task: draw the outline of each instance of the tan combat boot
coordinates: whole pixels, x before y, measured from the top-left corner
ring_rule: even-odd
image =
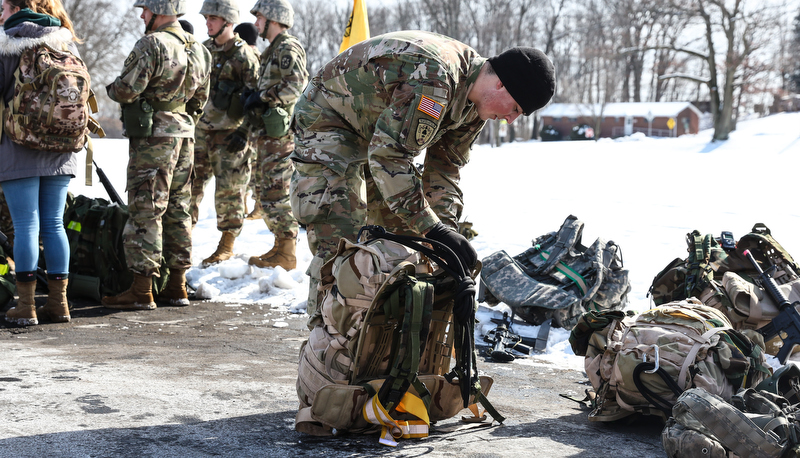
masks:
[[[21,282],[16,282],[17,293],[19,298],[16,305],[8,310],[5,315],[6,321],[22,326],[38,325],[38,320],[35,307],[35,292],[37,282],[35,281]]]
[[[167,283],[162,291],[158,295],[158,299],[172,306],[188,306],[190,303],[185,285],[185,269],[177,269],[171,268]]]
[[[235,238],[232,232],[224,231],[222,233],[220,241],[216,250],[210,257],[202,261],[202,266],[205,268],[231,258],[233,255],[233,251],[232,251]]]
[[[247,263],[263,268],[280,266],[288,271],[296,268],[296,238],[276,238],[275,245],[271,251],[259,257],[251,257]]]
[[[40,319],[44,321],[55,322],[69,322],[71,318],[69,311],[69,307],[67,299],[67,292],[68,278],[59,280],[55,279],[48,279],[48,298],[45,305],[37,308],[37,314]]]
[[[157,307],[153,299],[152,290],[152,278],[134,272],[134,278],[131,287],[126,291],[115,296],[107,296],[102,299],[102,304],[106,307],[114,309],[129,310],[153,310]]]

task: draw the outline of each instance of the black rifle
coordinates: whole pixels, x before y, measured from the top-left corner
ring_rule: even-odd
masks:
[[[783,365],[791,353],[794,346],[800,344],[800,313],[795,309],[800,302],[790,303],[788,299],[779,288],[777,284],[771,275],[776,269],[774,265],[769,267],[765,272],[760,266],[749,250],[745,250],[743,254],[747,257],[759,274],[762,285],[779,307],[779,312],[770,323],[757,330],[763,335],[766,342],[778,335],[784,343],[776,355]]]
[[[93,163],[96,169],[97,174],[99,178],[110,198],[112,202],[117,204],[121,206],[125,206],[121,198],[111,183],[109,179],[102,169],[101,169],[93,159]]]
[[[492,345],[491,349],[487,350],[487,354],[495,361],[500,362],[509,362],[514,361],[515,357],[511,350],[515,350],[521,353],[528,354],[532,353],[531,339],[527,339],[509,331],[509,327],[511,323],[507,313],[504,313],[503,318],[499,319],[492,318],[491,321],[499,326],[489,332],[484,337],[484,341]],[[535,344],[535,338],[532,343]]]

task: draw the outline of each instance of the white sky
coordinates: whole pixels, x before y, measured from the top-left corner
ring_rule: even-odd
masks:
[[[187,0],[189,13],[181,18],[188,20],[194,26],[195,36],[199,39],[204,40],[207,36],[207,30],[205,24],[205,20],[199,13],[204,0]],[[239,1],[240,11],[240,22],[255,22],[255,17],[249,13],[249,12],[256,3],[256,0]],[[341,5],[352,9],[353,0],[331,0]],[[367,3],[368,8],[373,1],[368,0]],[[346,24],[342,24],[343,31]]]
[[[749,231],[755,223],[765,223],[788,252],[800,258],[800,208],[794,203],[797,193],[795,175],[800,168],[800,112],[741,122],[729,141],[710,143],[711,131],[670,139],[650,139],[633,136],[617,141],[604,139],[598,142],[517,142],[499,148],[477,145],[461,175],[465,202],[464,216],[479,234],[473,243],[481,259],[502,249],[513,256],[528,249],[533,238],[558,229],[568,215],[573,214],[585,222],[583,244],[589,245],[598,237],[614,240],[620,247],[631,278],[630,309],[642,311],[651,307],[645,295],[654,276],[675,257],[686,258],[685,235],[695,229],[705,234],[732,231],[736,240]],[[192,268],[187,277],[216,301],[228,303],[257,303],[271,306],[274,327],[289,319],[303,319],[308,285],[304,273],[311,259],[303,230],[298,241],[298,268],[290,272],[249,268],[246,263],[249,256],[262,254],[270,248],[274,239],[263,221],[247,221],[234,247],[235,258],[208,269]],[[219,238],[213,208],[213,185],[209,185],[201,209],[200,220],[193,234],[193,259],[196,266],[215,249]],[[95,159],[123,195],[127,157],[127,140],[95,140]],[[518,361],[522,364],[544,364],[583,370],[583,359],[572,355],[566,330],[553,330],[546,355]],[[108,197],[96,176],[93,188],[83,187],[84,177],[80,175],[70,183],[72,193]],[[503,303],[494,311],[481,305],[477,332],[492,330],[491,316],[502,317]],[[539,327],[515,324],[514,332],[534,337]]]

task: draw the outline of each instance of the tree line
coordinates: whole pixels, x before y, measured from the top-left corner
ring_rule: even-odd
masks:
[[[517,45],[538,47],[551,57],[557,69],[557,91],[553,102],[603,105],[610,102],[694,101],[713,114],[715,139],[725,140],[743,112],[765,112],[775,99],[800,91],[800,0],[397,0],[393,2],[367,1],[371,35],[397,30],[418,29],[440,33],[467,43],[487,58]],[[105,0],[64,0],[65,5],[83,42],[79,48],[94,78],[94,86],[101,99],[103,126],[117,122],[118,107],[104,99],[104,87],[117,75],[128,52],[144,31],[138,10],[130,7],[130,3]],[[295,13],[295,26],[289,31],[306,45],[311,75],[337,53],[351,5],[313,0],[291,0]],[[510,138],[535,138],[539,128],[536,115],[510,125]],[[497,129],[491,125],[487,135],[496,135]],[[244,13],[252,5],[239,4]]]

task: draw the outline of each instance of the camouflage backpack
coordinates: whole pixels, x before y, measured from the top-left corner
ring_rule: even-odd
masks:
[[[571,332],[570,341],[575,355],[584,356],[586,373],[596,394],[593,409],[588,418],[593,421],[612,421],[637,413],[660,416],[665,419],[670,416],[674,401],[685,390],[696,387],[729,399],[740,388],[752,387],[771,375],[763,351],[763,338],[754,331],[735,331],[720,310],[703,305],[693,297],[685,301],[669,303],[634,316],[626,316],[619,311],[605,312],[587,312]]]
[[[748,249],[764,270],[773,269],[771,276],[791,302],[800,300],[800,277],[797,273],[800,268],[789,253],[777,242],[766,225],[757,222],[749,233],[744,235],[734,244],[723,247],[713,234],[702,235],[696,230],[686,235],[689,255],[686,259],[676,258],[655,276],[648,293],[656,305],[696,296],[704,304],[721,310],[731,322],[735,329],[759,329],[778,314],[778,306],[764,291],[756,270],[742,253]],[[774,340],[767,343],[767,353],[774,354],[778,351]]]
[[[81,59],[65,49],[60,50],[43,43],[22,51],[19,65],[14,74],[14,94],[3,116],[4,133],[14,142],[35,150],[63,153],[76,153],[88,143],[90,131],[104,137],[103,131],[90,114],[97,111],[96,101],[90,86],[91,79],[86,66]],[[87,160],[87,168],[91,166],[91,156]]]
[[[583,313],[589,310],[599,311],[624,309],[628,301],[627,295],[630,290],[629,272],[624,268],[620,247],[613,242],[598,238],[588,247],[582,245],[581,240],[584,223],[571,214],[557,232],[548,233],[533,240],[533,247],[512,258],[504,251],[497,252],[483,259],[482,286],[485,290],[483,299],[488,303],[503,302],[512,307],[514,312],[528,322],[538,325],[552,319],[553,325],[571,329]]]
[[[342,238],[334,258],[323,266],[321,289],[324,293],[315,327],[300,351],[297,386],[300,405],[295,424],[296,430],[315,435],[329,435],[346,431],[357,433],[381,432],[381,443],[394,446],[399,438],[419,438],[427,436],[430,423],[452,417],[468,406],[478,418],[477,402],[481,403],[497,421],[504,421],[484,398],[492,384],[492,378],[476,374],[472,323],[459,323],[453,312],[461,305],[474,308],[474,296],[456,295],[458,282],[448,273],[448,264],[418,243],[412,250],[399,242],[401,237],[371,233],[381,237],[357,244]],[[436,259],[437,270],[433,269],[430,259]]]
[[[672,411],[672,416],[666,423],[662,433],[662,444],[669,458],[692,458],[700,456],[711,458],[768,458],[797,457],[800,452],[800,404],[793,404],[781,395],[764,390],[752,389],[742,390],[731,398],[729,404],[720,397],[699,388],[687,390],[679,397]]]

